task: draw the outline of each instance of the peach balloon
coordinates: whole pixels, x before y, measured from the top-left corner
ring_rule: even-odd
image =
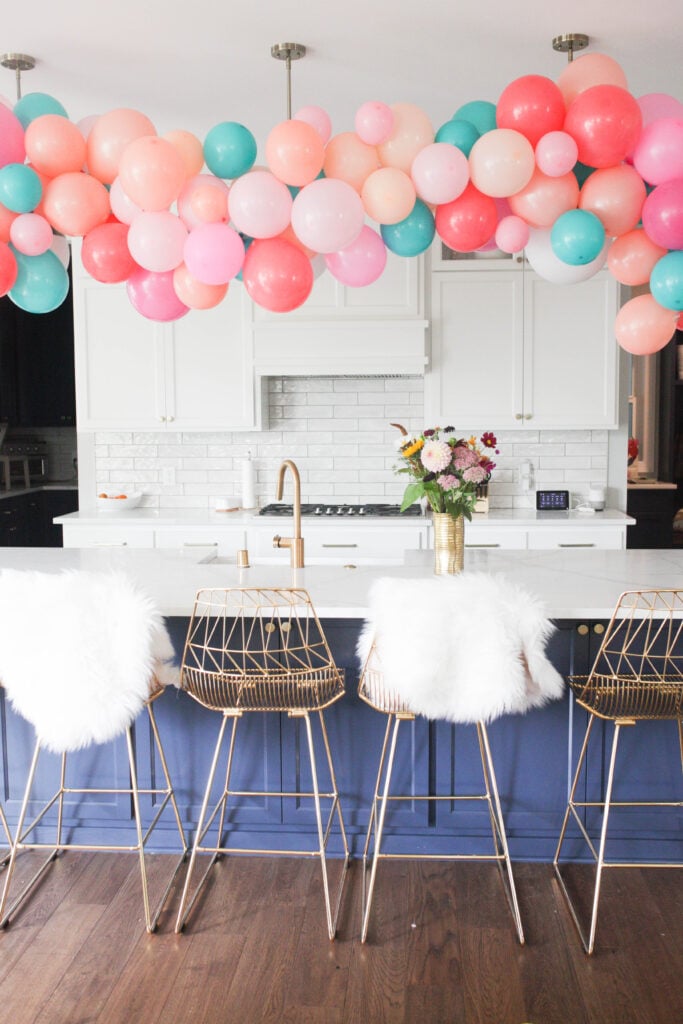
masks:
[[[123,190],[130,199],[143,210],[154,212],[167,210],[177,198],[186,178],[186,165],[183,157],[171,142],[154,135],[138,138],[127,145],[122,154],[119,165],[119,180]]]
[[[608,236],[620,236],[634,228],[640,219],[643,203],[646,197],[646,190],[644,182],[636,170],[627,164],[595,170],[585,181],[580,191],[579,208],[594,213],[601,221]]]
[[[51,177],[71,171],[80,171],[84,165],[86,153],[86,142],[79,128],[65,117],[54,114],[45,114],[34,119],[28,126],[25,133],[25,145],[27,158],[36,171]]]
[[[90,173],[105,184],[111,184],[118,175],[119,163],[123,152],[128,144],[139,137],[156,135],[156,131],[150,119],[136,110],[121,108],[106,113],[100,116],[92,127],[87,140],[87,163]]]
[[[512,213],[524,219],[531,227],[540,228],[550,227],[561,214],[577,206],[579,195],[579,186],[575,175],[571,172],[559,177],[550,177],[536,169],[527,185],[517,193],[508,197],[508,202]]]
[[[110,213],[109,195],[103,184],[95,178],[82,172],[70,172],[58,176],[47,183],[44,191],[42,204],[44,216],[56,231],[69,236],[83,236],[98,225],[106,221]]]
[[[229,220],[228,207],[229,186],[221,179],[217,178],[213,174],[204,173],[195,176],[186,181],[178,197],[178,214],[190,230],[202,223],[225,221]]]
[[[563,96],[566,106],[569,106],[578,94],[596,85],[607,84],[619,86],[624,89],[628,88],[625,73],[619,64],[612,58],[604,54],[596,53],[589,53],[581,56],[568,63],[557,79],[557,84]]]
[[[417,197],[415,187],[408,174],[396,167],[382,167],[371,174],[365,181],[361,194],[361,198],[367,215],[380,224],[395,224],[405,219],[411,213]]]
[[[325,150],[323,169],[326,177],[338,179],[344,181],[360,193],[365,181],[370,174],[381,166],[376,147],[365,143],[354,132],[344,132],[333,137],[329,142]]]
[[[416,105],[408,103],[396,103],[391,106],[394,119],[392,132],[388,140],[377,147],[380,161],[382,165],[399,169],[409,174],[413,161],[421,149],[434,142],[434,131],[431,121],[424,111]]]
[[[204,164],[203,147],[202,143],[195,135],[188,131],[179,129],[170,131],[164,134],[163,138],[172,144],[181,156],[185,164],[186,178],[199,174]]]
[[[675,331],[679,313],[665,308],[658,304],[651,294],[643,294],[631,299],[621,307],[615,321],[615,333],[617,341],[622,348],[635,355],[650,355],[664,348],[672,338]]]
[[[649,281],[651,272],[658,260],[666,254],[668,250],[655,244],[648,236],[642,228],[636,228],[615,239],[609,250],[607,258],[607,266],[614,277],[622,284],[632,287],[645,284]]]
[[[313,126],[304,121],[292,119],[280,123],[271,130],[266,141],[265,152],[267,164],[276,178],[288,185],[301,187],[310,183],[316,178],[323,166],[324,148],[322,138]]]
[[[191,309],[208,309],[217,306],[226,295],[229,287],[228,283],[214,285],[201,282],[191,274],[183,262],[173,271],[173,288],[178,298],[183,304]]]
[[[473,184],[483,194],[500,198],[510,196],[518,192],[526,186],[534,173],[535,161],[534,148],[526,137],[514,129],[500,128],[487,132],[476,140],[470,152],[469,159],[470,176]]]

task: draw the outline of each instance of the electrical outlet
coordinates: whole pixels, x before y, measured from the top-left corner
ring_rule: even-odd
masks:
[[[171,485],[175,484],[176,480],[176,472],[174,467],[162,467],[161,473],[162,477],[162,484],[167,485]]]

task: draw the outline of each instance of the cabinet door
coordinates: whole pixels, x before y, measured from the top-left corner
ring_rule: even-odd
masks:
[[[605,428],[618,426],[617,403],[618,352],[614,332],[618,285],[606,270],[585,282],[571,285],[553,284],[526,270],[524,276],[524,422],[533,428]]]
[[[523,272],[511,270],[474,272],[437,272],[432,275],[431,300],[432,329],[430,366],[425,378],[425,422],[444,425],[448,422],[466,429],[501,429],[520,424],[522,416],[523,284]]]

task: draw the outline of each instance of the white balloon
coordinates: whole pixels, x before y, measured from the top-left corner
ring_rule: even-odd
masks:
[[[589,279],[601,270],[605,264],[608,250],[612,240],[608,238],[598,256],[591,262],[583,265],[573,266],[562,262],[555,254],[551,245],[551,229],[530,228],[529,239],[525,248],[525,254],[532,268],[539,276],[552,283],[565,284],[578,283]]]
[[[60,234],[55,234],[50,248],[55,254],[66,269],[67,269],[70,261],[70,246],[66,237]]]

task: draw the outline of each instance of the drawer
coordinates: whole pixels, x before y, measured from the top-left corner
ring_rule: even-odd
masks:
[[[132,548],[154,548],[154,532],[151,527],[109,524],[101,526],[73,525],[62,523],[63,547],[91,547],[128,546]]]
[[[194,549],[201,553],[204,548],[207,554],[214,553],[218,556],[235,555],[238,550],[245,547],[245,531],[242,527],[217,525],[219,526],[179,527],[160,527],[155,530],[155,547],[167,549],[171,548],[181,551],[187,551]]]
[[[304,539],[305,563],[310,564],[403,564],[406,550],[427,549],[427,529],[423,527],[412,528],[390,527],[386,529],[379,528],[345,527],[315,528],[307,530],[305,521],[301,530]],[[291,520],[283,520],[266,529],[262,527],[248,531],[248,547],[251,558],[271,558],[279,552],[273,546],[273,537],[277,534],[287,537],[291,535]],[[289,556],[287,551],[280,550],[285,565]]]
[[[554,530],[530,530],[528,536],[528,548],[537,550],[546,549],[596,548],[605,549],[625,549],[625,527],[603,528],[580,527]]]
[[[491,529],[487,527],[477,528],[477,524],[465,522],[464,535],[465,548],[470,549],[525,549],[527,545],[527,530],[514,527],[507,528],[503,527]]]

